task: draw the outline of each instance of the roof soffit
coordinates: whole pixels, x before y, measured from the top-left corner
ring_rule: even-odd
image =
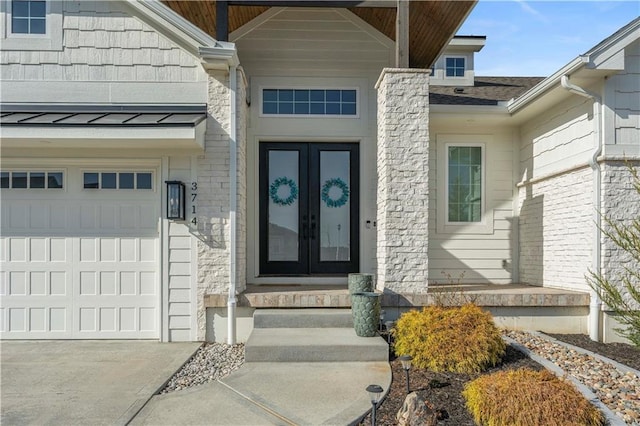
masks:
[[[410,66],[417,68],[428,68],[436,59],[473,8],[477,0],[425,1],[412,0],[410,4]],[[201,1],[162,0],[162,2],[211,36],[216,33],[216,5],[214,0]],[[350,7],[350,11],[369,25],[390,39],[395,41],[395,26],[396,12],[395,8],[363,7]],[[229,32],[232,33],[270,9],[272,7],[262,6],[229,6]]]

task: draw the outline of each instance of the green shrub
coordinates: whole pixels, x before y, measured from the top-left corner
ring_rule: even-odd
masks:
[[[492,426],[567,426],[571,425],[598,426],[605,424],[604,416],[592,405],[570,384],[558,378],[547,370],[537,371],[526,369],[503,371],[482,376],[466,385],[463,394],[466,400],[466,404],[477,424]]]
[[[506,346],[489,312],[485,311],[473,304],[468,304],[458,307],[430,306],[420,311],[411,311],[404,314],[398,320],[394,330],[395,342],[394,347],[396,354],[413,356],[413,364],[420,368],[426,368],[436,371],[447,371],[465,373],[481,372],[498,363],[504,354]]]

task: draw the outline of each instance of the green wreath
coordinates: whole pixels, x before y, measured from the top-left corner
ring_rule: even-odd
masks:
[[[277,177],[274,181],[270,186],[270,197],[272,201],[276,204],[284,206],[290,205],[294,203],[298,196],[298,190],[297,186],[294,181],[286,177]],[[289,186],[289,196],[285,198],[281,198],[278,194],[279,188],[283,185]]]
[[[325,181],[321,191],[321,198],[329,208],[336,208],[341,207],[345,205],[348,199],[349,195],[349,187],[342,179],[338,178],[333,178]],[[341,197],[336,199],[330,198],[329,191],[334,187],[339,188],[342,192]]]

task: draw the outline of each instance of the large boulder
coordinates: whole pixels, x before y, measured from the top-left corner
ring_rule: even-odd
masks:
[[[397,425],[400,426],[435,426],[437,421],[437,414],[427,403],[424,399],[419,396],[416,392],[411,392],[405,399],[403,405],[396,415]]]

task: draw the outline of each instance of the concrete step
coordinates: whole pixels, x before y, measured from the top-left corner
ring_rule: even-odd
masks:
[[[358,337],[353,328],[255,328],[245,345],[245,358],[247,362],[363,362],[388,361],[388,346],[385,340],[379,336],[373,337]]]
[[[350,309],[257,309],[253,315],[254,321],[254,328],[353,328],[352,314]]]

